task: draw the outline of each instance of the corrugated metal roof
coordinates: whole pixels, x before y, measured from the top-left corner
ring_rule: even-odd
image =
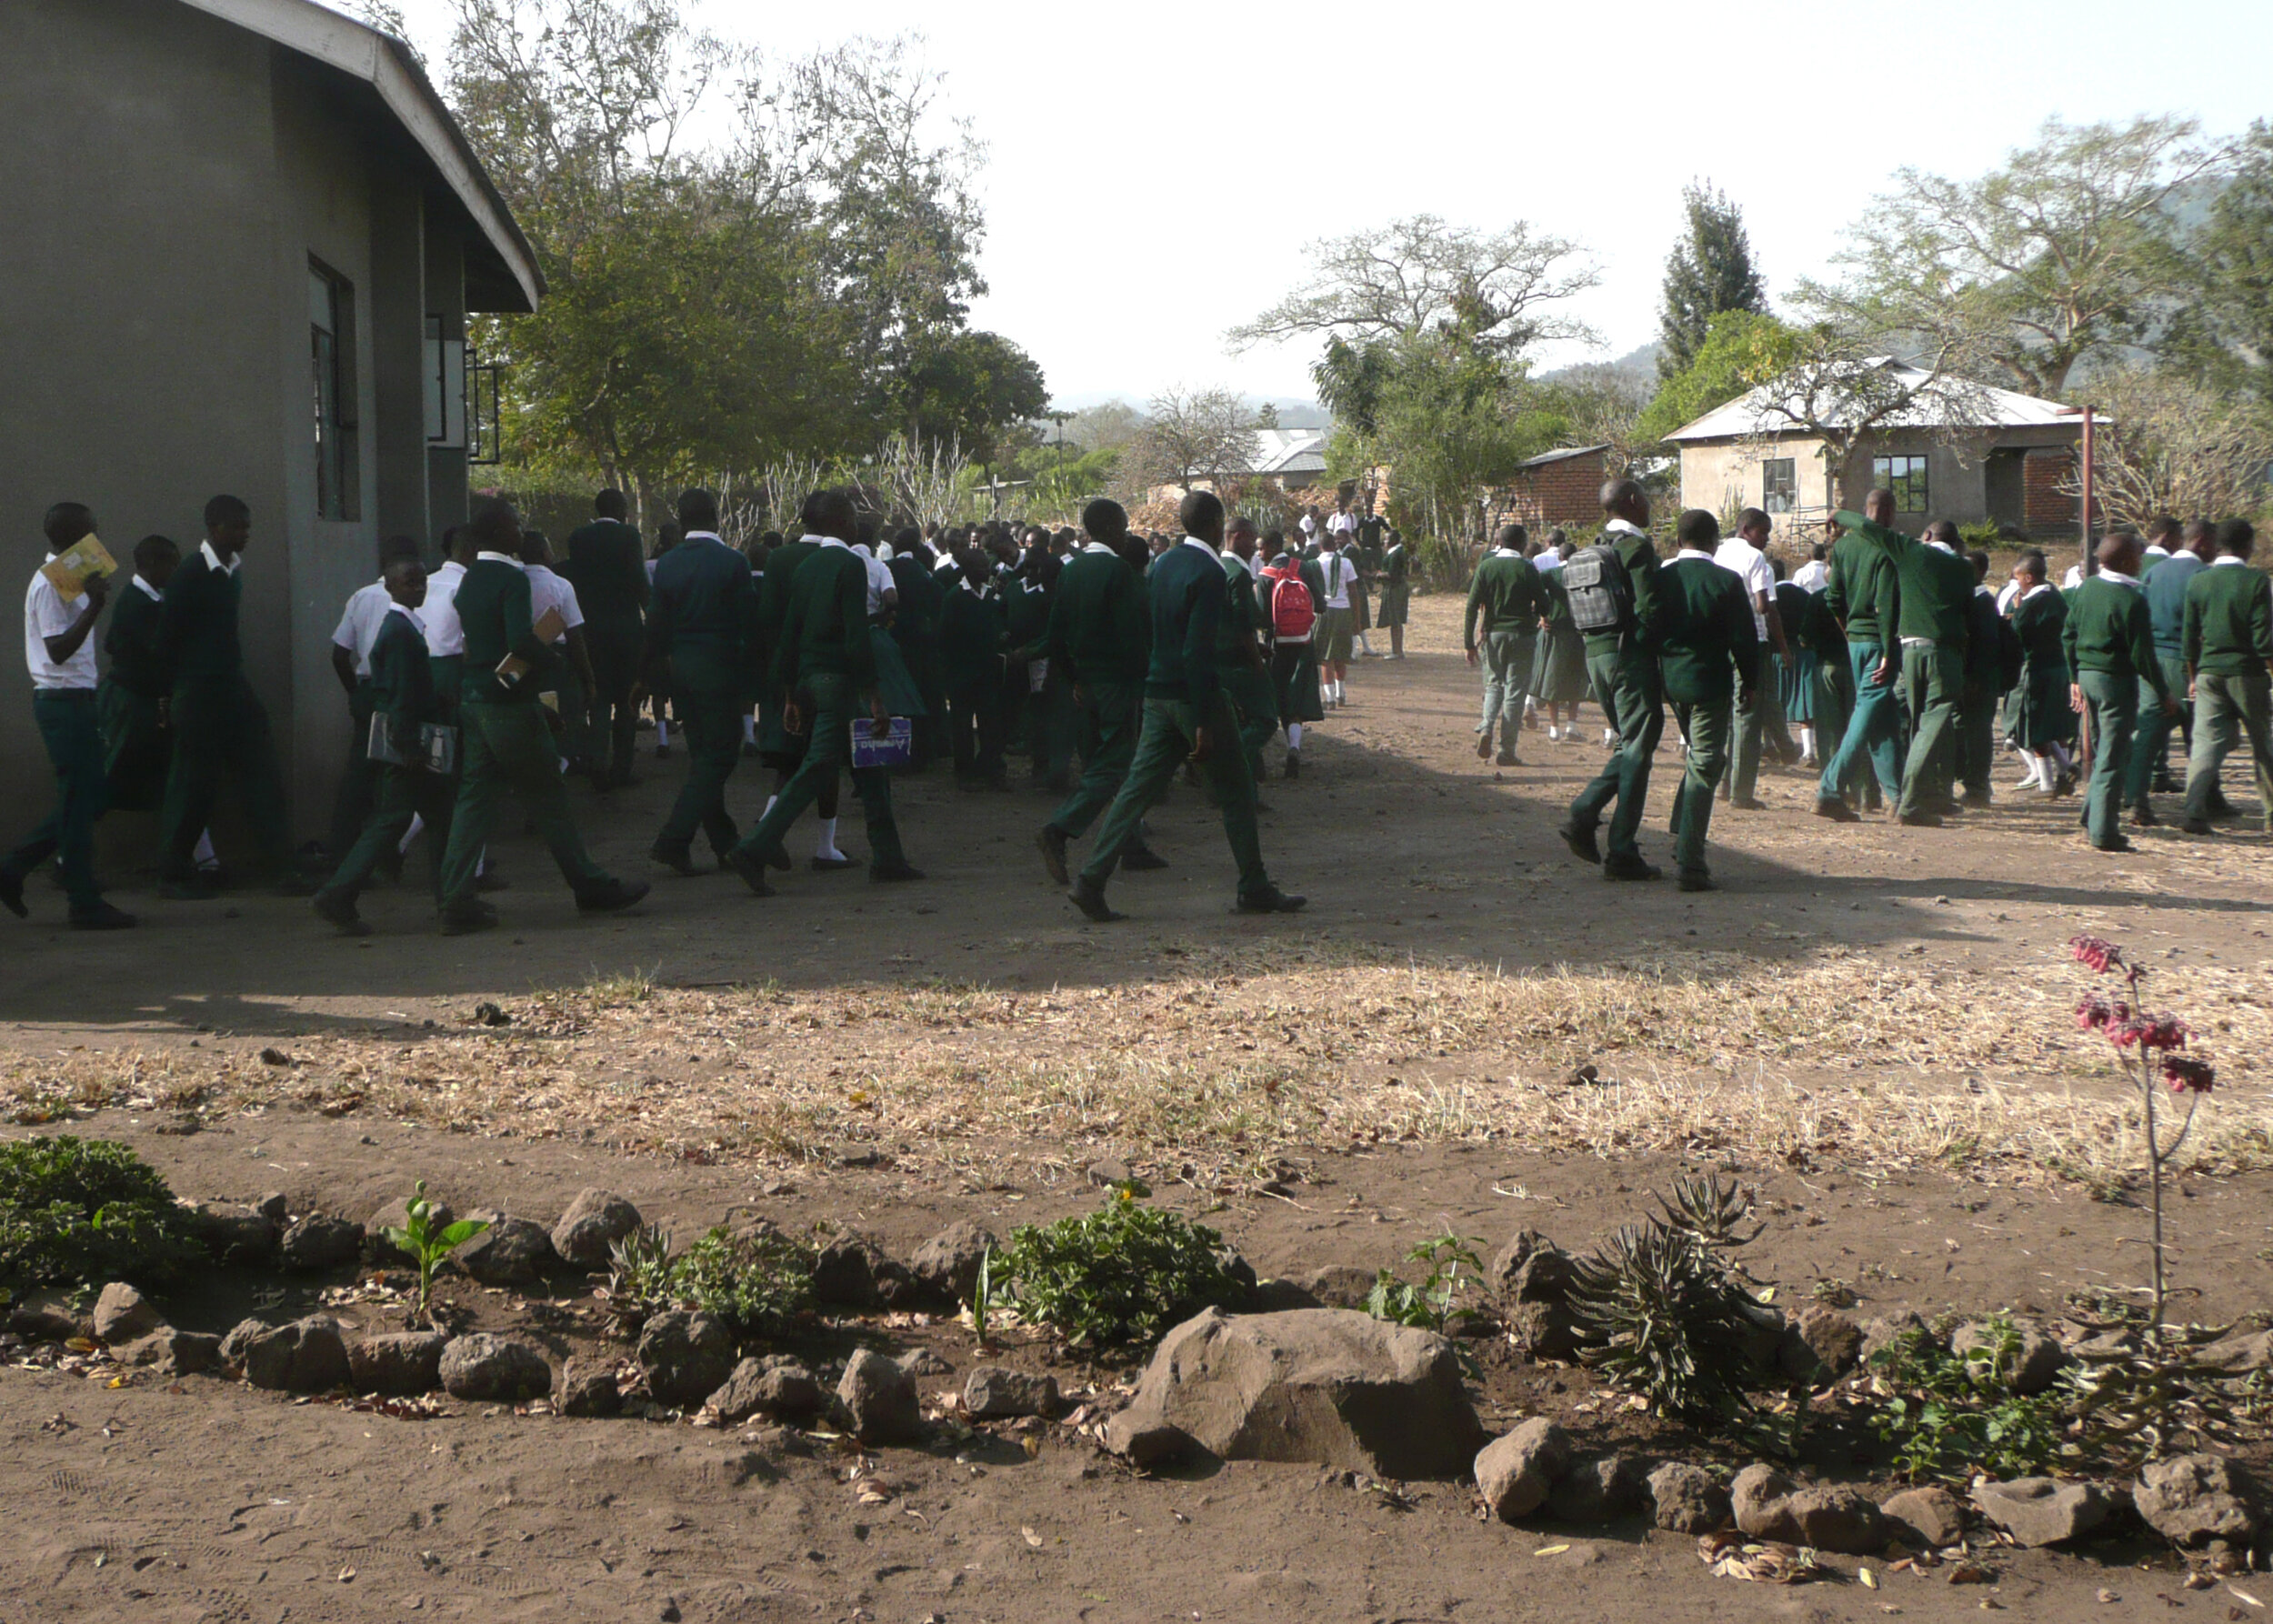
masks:
[[[1519,469],[1531,469],[1561,461],[1605,452],[1611,448],[1607,442],[1586,446],[1561,448],[1526,460],[1517,465]]]
[[[1779,386],[1771,382],[1710,411],[1665,437],[1674,443],[1804,432],[1774,408]],[[1968,426],[1996,427],[2075,426],[2078,420],[2062,404],[1987,386],[1966,384]],[[1885,420],[1884,427],[1942,426],[1941,418],[1930,409],[1913,409]],[[1868,364],[1922,383],[1932,376],[1923,369],[1892,357],[1877,357]],[[1928,383],[1916,398],[1923,404],[1948,396],[1948,386]],[[1986,409],[1973,410],[1977,401]]]
[[[1329,431],[1316,429],[1266,429],[1253,430],[1255,448],[1247,473],[1261,475],[1325,472],[1326,466],[1324,452]]]

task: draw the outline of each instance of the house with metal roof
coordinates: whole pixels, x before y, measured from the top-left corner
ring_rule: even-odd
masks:
[[[407,45],[309,0],[21,0],[8,8],[8,45],[0,54],[0,191],[10,229],[0,236],[0,307],[7,311],[9,388],[0,396],[0,526],[24,571],[37,566],[42,514],[59,499],[87,503],[115,555],[153,531],[195,547],[205,499],[226,491],[253,508],[242,619],[249,679],[268,707],[302,826],[312,825],[346,755],[348,723],[327,647],[345,597],[373,577],[378,540],[406,533],[436,552],[443,530],[466,515],[470,473],[494,425],[494,391],[466,349],[470,314],[533,311],[544,287],[533,249]],[[0,705],[0,771],[43,782],[48,772],[26,706]]]
[[[1761,506],[1783,531],[1819,520],[1843,501],[1851,507],[1869,487],[1885,486],[1896,494],[1898,523],[1914,533],[1937,517],[1969,526],[1988,522],[2029,535],[2059,533],[2077,525],[2078,501],[2072,489],[2081,422],[2061,404],[1976,383],[1939,380],[1908,362],[1882,356],[1868,363],[1877,397],[1907,392],[1905,406],[1840,446],[1794,423],[1791,385],[1782,380],[1764,385],[1710,411],[1666,437],[1679,449],[1682,505],[1722,513],[1746,506]],[[1836,406],[1815,418],[1833,429],[1845,426]]]

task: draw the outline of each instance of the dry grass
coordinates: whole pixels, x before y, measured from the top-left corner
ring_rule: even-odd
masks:
[[[511,1027],[446,1031],[413,1044],[328,1036],[294,1043],[286,1064],[179,1050],[14,1058],[0,1073],[0,1097],[20,1122],[94,1108],[370,1110],[482,1132],[595,1137],[701,1159],[798,1159],[870,1144],[907,1160],[984,1161],[1012,1144],[1126,1148],[1211,1168],[1264,1164],[1282,1150],[1384,1141],[1493,1140],[1603,1154],[1682,1150],[1897,1167],[1935,1163],[1998,1178],[2055,1174],[2111,1181],[2141,1167],[2137,1102],[2114,1072],[2104,1043],[2073,1027],[2079,972],[2047,953],[1988,988],[1947,970],[1895,967],[1837,949],[1790,965],[1704,952],[1509,975],[1464,963],[1385,962],[1354,947],[1298,949],[1266,980],[1244,975],[1216,947],[1168,947],[1151,979],[1106,988],[1029,993],[946,982],[793,993],[771,987],[676,990],[635,972],[518,1002]],[[2202,1171],[2267,1161],[2273,1119],[2259,1089],[2273,1036],[2262,975],[2197,967],[2158,977],[2157,1000],[2188,1015],[2224,1078],[2191,1151]]]

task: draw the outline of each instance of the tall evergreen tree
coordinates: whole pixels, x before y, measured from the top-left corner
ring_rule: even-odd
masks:
[[[1765,283],[1753,261],[1740,210],[1723,192],[1695,182],[1683,189],[1688,228],[1668,256],[1664,284],[1658,373],[1667,381],[1685,372],[1705,343],[1713,316],[1732,310],[1765,315],[1767,307]]]

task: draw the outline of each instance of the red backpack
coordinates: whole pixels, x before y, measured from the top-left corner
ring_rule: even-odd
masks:
[[[1306,640],[1311,636],[1317,620],[1316,607],[1309,589],[1297,572],[1291,571],[1279,579],[1272,593],[1270,603],[1270,615],[1273,635],[1277,640],[1296,642]]]

